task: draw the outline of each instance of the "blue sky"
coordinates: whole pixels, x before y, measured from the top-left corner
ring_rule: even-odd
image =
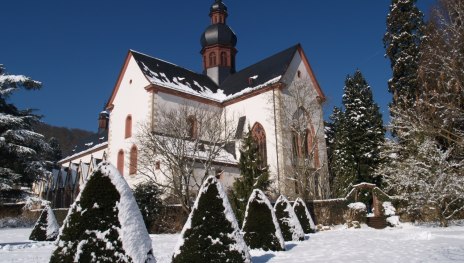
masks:
[[[2,39],[0,43],[0,63],[5,65],[9,73],[26,75],[43,82],[43,89],[39,91],[18,92],[11,100],[21,108],[35,108],[44,116],[43,121],[54,125],[96,131],[98,114],[110,96],[128,50],[133,49],[171,62],[201,73],[200,35],[209,24],[209,8],[213,0],[191,1],[184,0],[170,1],[143,1],[101,0],[57,1],[14,0],[3,2],[0,20],[2,27]],[[392,99],[387,90],[387,80],[391,77],[390,63],[384,56],[382,39],[386,27],[385,22],[391,0],[350,0],[318,1],[314,0],[272,1],[224,0],[229,9],[228,23],[238,36],[237,70],[241,69],[260,60],[297,43],[301,43],[323,90],[328,98],[325,109],[325,116],[329,116],[334,105],[340,105],[345,77],[360,68],[373,90],[375,99],[381,107],[383,115],[388,118],[388,102]],[[418,5],[426,15],[435,0],[419,0]]]

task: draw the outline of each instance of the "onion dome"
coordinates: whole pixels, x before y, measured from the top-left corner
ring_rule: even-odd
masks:
[[[202,48],[209,46],[216,45],[216,44],[228,46],[235,47],[237,43],[237,37],[230,27],[225,24],[221,24],[213,24],[207,27],[205,31],[201,37],[201,44]]]
[[[215,3],[212,4],[210,11],[211,13],[216,12],[223,12],[227,13],[227,6],[220,0],[216,0]]]

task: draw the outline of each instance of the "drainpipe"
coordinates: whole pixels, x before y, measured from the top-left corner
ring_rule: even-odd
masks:
[[[276,153],[277,167],[277,171],[278,189],[278,193],[280,196],[280,170],[279,155],[278,146],[277,127],[277,121],[276,112],[275,93],[275,88],[273,88],[273,105],[274,117],[275,135]]]

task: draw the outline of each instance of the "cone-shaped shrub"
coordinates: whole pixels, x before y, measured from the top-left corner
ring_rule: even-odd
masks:
[[[52,255],[50,262],[124,262],[151,263],[155,262],[152,251],[151,240],[146,229],[143,219],[129,186],[114,166],[103,162],[90,177],[68,213],[58,238],[57,246]]]
[[[210,176],[204,182],[198,194],[197,198],[187,221],[182,231],[181,236],[177,244],[173,257],[172,263],[205,263],[215,262],[219,263],[226,262],[251,262],[248,249],[244,241],[227,197],[221,185],[214,176]]]
[[[36,241],[55,241],[59,233],[59,226],[53,211],[50,206],[47,205],[42,211],[40,216],[35,225],[30,235],[29,239]]]
[[[274,207],[275,213],[277,218],[285,241],[304,241],[304,234],[303,230],[293,209],[293,208],[285,196],[281,195],[277,200]]]
[[[301,198],[297,198],[294,203],[293,208],[296,215],[303,229],[304,233],[308,234],[309,233],[315,233],[316,228],[308,209],[307,208],[305,203]]]
[[[247,204],[242,230],[244,237],[246,243],[250,249],[262,249],[266,251],[270,250],[275,251],[281,251],[285,250],[285,245],[283,237],[272,206],[268,199],[262,191],[256,188],[252,193]]]

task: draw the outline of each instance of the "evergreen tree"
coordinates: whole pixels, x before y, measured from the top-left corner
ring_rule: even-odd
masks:
[[[380,148],[384,141],[385,130],[383,126],[382,116],[380,113],[378,105],[374,102],[371,89],[359,70],[352,76],[348,76],[345,81],[344,93],[342,101],[344,111],[334,110],[332,117],[334,121],[335,134],[332,146],[333,155],[331,159],[332,165],[331,171],[334,177],[334,182],[332,190],[335,196],[341,196],[345,194],[352,184],[363,182],[375,183],[379,186],[381,182],[379,177],[374,177],[373,173],[380,163]]]
[[[50,262],[155,262],[152,251],[151,240],[146,229],[139,209],[133,196],[130,187],[114,166],[103,162],[87,181],[76,201],[71,207],[58,240],[56,248],[52,255]]]
[[[32,231],[29,238],[30,240],[39,241],[55,241],[59,233],[59,226],[57,222],[53,211],[50,206],[47,205],[43,210]]]
[[[384,45],[386,49],[386,56],[390,59],[393,75],[388,84],[389,90],[393,95],[393,102],[391,107],[401,106],[402,105],[406,108],[412,106],[419,92],[419,88],[417,80],[417,75],[418,65],[420,58],[420,45],[422,40],[424,23],[422,13],[416,6],[416,0],[392,0],[390,7],[390,11],[387,17],[387,31],[383,39]]]
[[[262,249],[266,251],[270,250],[273,251],[281,251],[285,250],[285,243],[274,211],[268,199],[262,191],[256,188],[252,193],[248,201],[242,231],[244,234],[244,240],[250,249]]]
[[[258,148],[252,136],[250,128],[248,126],[248,132],[242,140],[242,145],[240,151],[239,170],[240,168],[241,177],[234,182],[231,194],[232,204],[239,223],[243,222],[247,201],[254,189],[259,189],[263,191],[267,190],[270,184],[268,166],[261,168],[260,164]]]
[[[41,88],[41,83],[25,76],[7,74],[4,67],[0,63],[0,163],[0,190],[10,188],[15,184],[19,183],[30,186],[35,179],[43,177],[47,173],[45,169],[45,161],[43,157],[50,149],[49,145],[44,141],[44,137],[32,130],[32,125],[39,121],[39,116],[33,114],[31,110],[20,110],[14,105],[7,102],[12,93],[22,88],[26,90],[35,90]]]
[[[285,196],[281,195],[277,200],[274,206],[275,213],[279,223],[280,228],[282,232],[283,237],[285,241],[304,241],[304,232],[300,223],[291,205]]]
[[[51,148],[51,152],[49,157],[47,159],[52,162],[55,163],[62,159],[62,154],[61,147],[58,141],[55,137],[51,137],[48,142]]]
[[[315,233],[316,230],[315,225],[311,216],[307,208],[305,203],[301,198],[297,198],[294,203],[293,208],[298,219],[303,229],[304,233],[308,234],[311,233]]]
[[[161,198],[160,199],[161,192],[158,187],[154,184],[149,182],[145,182],[137,185],[134,190],[134,196],[142,215],[147,229],[150,230],[153,224],[156,220],[160,213],[162,205]]]
[[[191,213],[182,231],[181,236],[174,253],[172,262],[175,263],[183,262],[187,263],[222,262],[251,262],[249,253],[226,195],[221,185],[213,175],[206,179],[201,188],[198,195]]]
[[[391,124],[396,133],[396,140],[387,141],[384,148],[383,155],[387,161],[384,165],[380,166],[377,173],[385,177],[386,189],[408,201],[408,213],[413,216],[420,217],[424,210],[433,211],[443,227],[447,226],[449,220],[458,218],[464,207],[464,190],[463,186],[464,162],[464,47],[464,6],[462,0],[441,0],[433,10],[430,20],[427,25],[426,36],[421,46],[421,60],[418,80],[422,88],[414,107],[406,108],[397,107],[393,109]]]

